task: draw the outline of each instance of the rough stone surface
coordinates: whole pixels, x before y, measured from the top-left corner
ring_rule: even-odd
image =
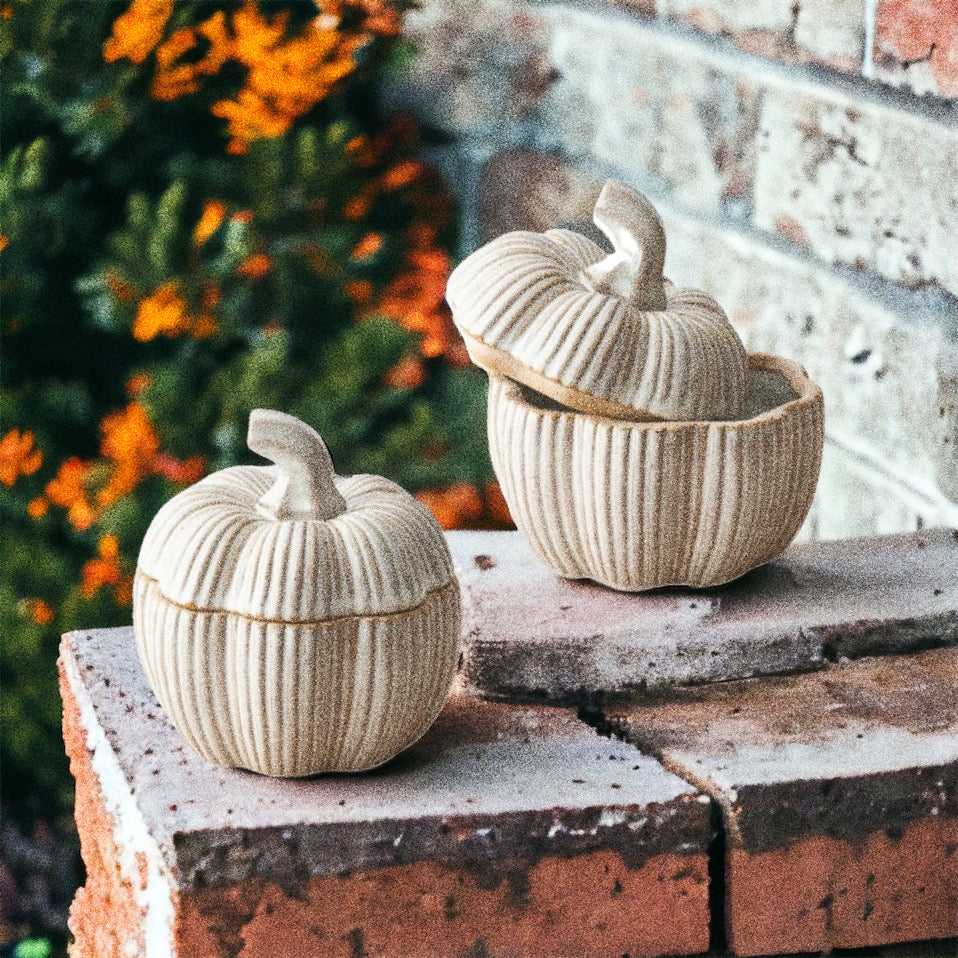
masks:
[[[844,72],[856,72],[861,64],[864,50],[864,3],[860,0],[766,0],[745,4],[731,0],[658,0],[658,14],[681,20],[708,33],[726,35],[743,50],[790,63],[820,63]]]
[[[108,867],[104,892],[95,884],[79,895],[72,914],[78,953],[108,958],[123,948],[93,937],[113,899],[134,902],[123,919],[127,937],[166,909],[168,922],[154,922],[140,953],[275,955],[277,929],[286,928],[285,954],[453,955],[468,952],[511,956],[518,941],[527,954],[553,954],[556,941],[565,954],[664,954],[704,952],[708,944],[707,848],[711,837],[710,804],[688,785],[624,742],[610,742],[562,709],[506,707],[455,696],[425,739],[376,773],[286,781],[210,766],[190,753],[148,690],[129,628],[66,635],[61,650],[64,698],[74,731],[66,739],[77,768],[113,762],[116,775],[78,778],[80,808],[126,807],[134,812],[125,822],[103,814],[82,819],[84,850],[104,846],[124,867]],[[153,841],[159,850],[165,887],[130,897],[122,889],[139,881],[129,857]]]
[[[953,224],[958,216],[958,126],[918,116],[891,105],[873,103],[819,87],[768,85],[763,101],[755,171],[754,197],[756,225],[808,248],[821,260],[870,270],[894,282],[914,287],[935,283],[953,295],[958,293],[958,259],[955,255]]]
[[[430,121],[461,136],[469,148],[489,153],[523,144],[547,153],[555,150],[654,184],[697,214],[727,213],[808,249],[819,260],[873,273],[909,287],[931,284],[958,296],[958,268],[951,226],[958,215],[958,193],[949,187],[958,179],[958,127],[942,111],[912,109],[772,67],[634,17],[558,4],[532,5],[486,0],[472,5],[430,3],[410,21],[410,32],[426,51],[396,95]],[[816,4],[803,23],[829,37],[828,18],[842,16],[833,3],[827,18]],[[760,11],[775,4],[723,5],[760,20]],[[445,37],[456,34],[464,57],[451,56]]]
[[[933,94],[943,98],[958,98],[958,3],[953,0],[879,0],[875,14],[875,44],[874,57],[877,76],[886,82],[908,88],[919,94]]]
[[[667,589],[641,594],[618,593],[595,584],[560,579],[541,563],[519,533],[454,532],[447,534],[464,597],[464,677],[471,689],[492,698],[595,703],[602,696],[654,691],[672,686],[822,668],[827,660],[905,651],[958,642],[958,534],[945,530],[931,530],[911,535],[792,546],[782,558],[729,585],[709,590]]]
[[[954,649],[939,649],[914,655],[873,658],[830,667],[821,673],[723,684],[689,692],[666,703],[613,712],[609,720],[630,740],[709,793],[723,808],[726,845],[725,923],[730,947],[736,955],[760,955],[822,950],[955,935],[958,928],[958,657]]]

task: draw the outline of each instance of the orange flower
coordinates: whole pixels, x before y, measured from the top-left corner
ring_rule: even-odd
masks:
[[[347,201],[343,208],[343,212],[346,219],[353,221],[359,220],[368,214],[371,209],[375,194],[370,188],[366,188],[354,197]]]
[[[345,149],[347,154],[359,168],[368,168],[375,164],[379,154],[369,137],[358,135],[351,138],[346,144]]]
[[[155,473],[166,478],[175,483],[187,485],[198,481],[206,474],[206,463],[202,457],[193,457],[182,462],[167,454],[161,453],[156,458],[154,465]]]
[[[230,153],[246,153],[254,139],[284,135],[296,118],[306,113],[329,94],[356,67],[352,55],[359,41],[340,32],[322,15],[318,16],[294,37],[286,38],[289,15],[282,13],[270,19],[262,15],[254,3],[248,2],[232,16],[233,42],[231,56],[248,69],[246,84],[234,99],[219,100],[213,107],[213,114],[226,120],[231,139],[227,148]]]
[[[464,345],[453,324],[444,298],[449,269],[448,257],[440,249],[413,250],[405,256],[408,269],[389,284],[372,311],[393,319],[406,329],[420,336],[420,352],[427,358],[442,356],[453,365],[467,365],[468,359]]]
[[[54,610],[48,603],[41,599],[36,598],[26,600],[25,605],[26,612],[35,623],[42,625],[48,625],[54,620]]]
[[[2,252],[8,247],[9,243],[9,238],[4,234],[0,234],[0,252]]]
[[[188,324],[186,312],[186,302],[180,293],[177,281],[171,280],[160,285],[152,294],[141,301],[137,309],[132,331],[134,338],[142,342],[150,341],[159,335],[175,336],[183,332]]]
[[[482,514],[482,499],[475,485],[465,482],[460,482],[441,489],[423,490],[416,494],[416,498],[432,512],[442,529],[453,529],[466,527],[477,522]]]
[[[33,519],[38,519],[46,515],[49,509],[49,504],[48,500],[41,496],[37,496],[28,503],[27,510],[28,516]]]
[[[137,64],[143,63],[159,42],[174,8],[174,0],[133,0],[128,10],[114,21],[112,34],[103,44],[103,57],[106,62],[114,62],[123,58],[128,59]]]
[[[93,464],[81,461],[78,457],[71,457],[61,464],[56,476],[46,485],[45,494],[50,503],[67,510],[67,518],[76,529],[83,531],[91,526],[95,518],[95,512],[87,499]]]
[[[205,203],[201,216],[194,227],[192,240],[194,245],[198,247],[204,245],[218,229],[222,223],[225,216],[226,208],[224,203],[218,200],[210,200]]]
[[[371,300],[373,293],[373,287],[372,282],[365,280],[345,282],[343,289],[346,295],[352,302],[361,305],[367,303]]]
[[[12,429],[0,439],[0,482],[11,487],[20,477],[32,475],[40,469],[43,459],[42,451],[34,446],[34,435],[28,431],[22,433],[17,429]]]
[[[426,372],[424,364],[420,358],[415,356],[407,356],[402,359],[385,374],[383,382],[387,387],[411,391],[420,387],[426,379]]]
[[[143,479],[153,472],[159,448],[159,438],[142,405],[134,400],[125,409],[107,416],[102,423],[101,455],[110,462],[112,469],[108,482],[97,492],[96,503],[100,510],[105,509],[134,490]]]
[[[201,78],[216,74],[232,54],[232,39],[226,26],[224,13],[219,11],[196,28],[183,28],[174,32],[167,40],[158,47],[156,56],[157,66],[150,92],[155,100],[168,101],[199,91]],[[193,51],[201,37],[209,41],[209,49],[204,57],[183,63],[184,55]]]
[[[394,190],[408,185],[420,176],[425,168],[421,162],[412,160],[406,160],[386,172],[380,179],[385,190]]]
[[[254,253],[244,259],[236,268],[236,273],[241,276],[252,279],[258,279],[268,274],[272,268],[273,262],[270,256],[264,253]]]
[[[126,393],[129,398],[133,398],[149,387],[152,381],[151,375],[142,371],[131,376],[126,383]]]
[[[382,234],[374,232],[368,232],[360,241],[351,253],[351,258],[355,260],[361,260],[369,258],[373,256],[383,247],[384,243]]]
[[[140,302],[134,320],[132,332],[135,339],[146,343],[161,334],[171,338],[184,334],[191,334],[199,338],[207,338],[216,332],[216,324],[211,312],[219,298],[219,291],[209,285],[204,288],[204,310],[198,315],[190,314],[187,303],[176,280],[170,280],[160,285],[152,294]]]

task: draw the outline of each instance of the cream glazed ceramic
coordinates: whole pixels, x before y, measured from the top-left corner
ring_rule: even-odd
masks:
[[[718,303],[700,291],[676,288],[662,278],[666,239],[658,215],[646,196],[613,179],[605,185],[595,206],[594,220],[615,248],[609,256],[594,242],[573,231],[513,232],[499,237],[470,255],[453,271],[447,286],[447,299],[474,362],[492,374],[504,375],[574,410],[619,419],[738,419],[746,399],[747,362],[743,345]]]
[[[746,417],[738,421],[625,422],[569,410],[522,385],[495,374],[490,376],[488,429],[492,462],[513,518],[545,563],[565,577],[590,578],[620,590],[639,591],[668,585],[713,586],[732,580],[780,554],[791,541],[808,512],[818,479],[823,442],[823,395],[798,364],[771,355],[751,354]]]
[[[317,433],[291,415],[258,409],[250,417],[248,446],[277,465],[232,467],[213,474],[173,498],[159,510],[144,539],[135,576],[134,625],[139,654],[154,693],[188,743],[209,762],[280,776],[304,776],[320,772],[365,770],[380,765],[420,738],[436,718],[450,689],[459,655],[460,595],[445,537],[431,514],[400,486],[378,476],[335,477],[328,451]]]

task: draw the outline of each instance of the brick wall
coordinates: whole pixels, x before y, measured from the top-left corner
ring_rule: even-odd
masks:
[[[953,0],[630,0],[617,3],[521,3],[514,0],[425,0],[408,25],[421,54],[393,85],[391,104],[414,112],[440,133],[436,156],[461,199],[464,215],[464,253],[504,230],[587,224],[598,187],[613,174],[647,192],[661,210],[670,241],[666,272],[674,282],[703,287],[724,305],[750,349],[779,352],[802,361],[826,393],[827,441],[820,487],[804,535],[831,538],[958,523],[958,3]]]

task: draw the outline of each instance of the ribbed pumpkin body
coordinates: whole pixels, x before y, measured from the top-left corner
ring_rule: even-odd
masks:
[[[184,491],[160,509],[143,542],[135,578],[134,625],[140,658],[156,696],[187,742],[206,760],[272,775],[303,776],[323,772],[364,770],[380,765],[420,738],[442,709],[459,661],[460,595],[445,539],[431,515],[403,489],[377,476],[359,476],[334,479],[347,508],[334,518],[267,518],[257,508],[281,474],[275,466],[224,469]]]
[[[198,612],[168,601],[153,581],[138,571],[135,582],[136,632],[140,657],[156,696],[190,746],[205,759],[216,764],[250,769],[269,775],[296,777],[322,772],[363,770],[379,766],[419,739],[439,715],[458,662],[459,590],[453,582],[410,611],[382,616],[349,616],[325,622],[293,623],[259,620],[227,612]]]
[[[773,356],[751,355],[753,384],[770,372],[786,396],[748,419],[729,422],[624,422],[567,410],[500,376],[490,376],[488,429],[492,462],[514,520],[546,564],[565,577],[591,579],[624,591],[640,591],[668,585],[712,586],[727,582],[780,554],[795,535],[808,512],[817,482],[823,443],[823,396],[798,365]]]

